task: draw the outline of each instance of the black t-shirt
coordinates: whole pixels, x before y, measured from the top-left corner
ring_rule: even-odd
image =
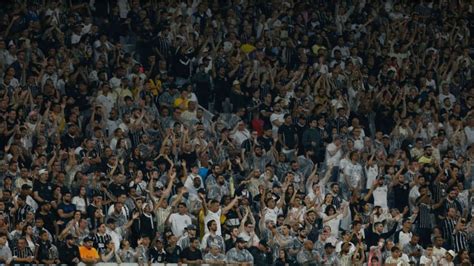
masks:
[[[33,186],[33,191],[38,192],[38,195],[44,200],[51,201],[52,199],[52,186],[49,182],[45,183],[40,182],[39,180],[35,180]]]
[[[165,251],[163,250],[159,251],[157,248],[153,247],[151,249],[150,247],[149,253],[150,259],[152,263],[161,263],[165,262],[166,257],[167,255]]]
[[[111,183],[108,188],[108,189],[113,195],[117,197],[118,196],[122,194],[127,194],[125,186],[122,184]]]
[[[75,258],[80,258],[79,250],[77,246],[75,245],[69,247],[65,244],[64,244],[60,246],[59,251],[59,259],[62,261],[60,262],[66,264],[70,265],[74,265],[76,264],[71,261]]]
[[[262,115],[261,114],[262,121],[263,119],[266,126],[271,126],[270,117],[271,116],[265,116],[261,113],[266,113],[271,112],[269,113],[273,112],[273,107],[272,109],[271,105],[267,105],[265,102],[261,102],[263,103],[259,106],[259,111]]]
[[[194,260],[202,260],[202,255],[201,251],[197,249],[194,251],[192,251],[190,247],[188,247],[184,249],[180,256],[181,259],[185,259],[193,261]]]
[[[233,106],[233,110],[234,112],[238,110],[239,108],[244,107],[245,107],[248,101],[248,97],[242,92],[243,93],[239,93],[235,91],[232,91],[230,96],[231,98],[230,100]]]
[[[44,260],[48,260],[49,258],[49,250],[52,246],[52,244],[48,241],[40,241],[37,246],[36,256],[40,263],[44,263]]]
[[[254,259],[254,264],[257,265],[271,265],[273,261],[272,253],[270,252],[263,252],[258,248],[254,246],[253,246],[248,249],[249,251],[252,255]]]
[[[294,125],[288,125],[284,124],[279,127],[278,133],[283,135],[283,141],[286,146],[291,149],[295,148],[296,144],[297,144],[296,141],[295,134],[298,134]]]
[[[180,160],[185,160],[187,165],[190,166],[194,164],[196,162],[197,158],[196,152],[192,151],[194,152],[188,153],[182,153],[179,157]]]
[[[214,90],[216,98],[216,103],[220,103],[225,100],[225,98],[230,96],[230,90],[231,86],[226,76],[222,77],[219,74],[214,80]]]
[[[402,184],[398,184],[393,187],[393,195],[395,195],[394,203],[395,207],[396,208],[401,212],[403,211],[404,207],[408,207],[408,200],[410,189],[409,185],[406,183]]]
[[[166,262],[169,263],[178,263],[181,255],[181,249],[179,246],[175,246],[174,249],[168,248],[166,253]]]
[[[260,145],[262,145],[265,150],[265,151],[269,151],[271,148],[273,144],[273,139],[270,137],[266,137],[260,136],[262,137],[258,137],[257,140]]]

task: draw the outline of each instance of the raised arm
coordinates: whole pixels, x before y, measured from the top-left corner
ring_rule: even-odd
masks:
[[[250,211],[247,209],[246,208],[245,214],[242,219],[240,223],[239,230],[240,234],[241,233],[245,231],[245,223],[247,222],[249,215]]]
[[[373,192],[377,187],[378,185],[378,181],[376,180],[375,179],[370,189],[366,195],[365,195],[363,199],[367,202],[370,198],[372,196]]]
[[[132,225],[135,220],[139,218],[140,214],[139,212],[135,212],[134,214],[133,212],[132,219],[129,220],[123,227],[124,230],[128,230]]]
[[[329,164],[329,166],[326,172],[324,178],[320,180],[320,184],[323,186],[324,186],[328,183],[327,182],[332,174],[332,169],[333,171],[334,166],[333,164]]]
[[[227,212],[231,210],[234,205],[237,204],[240,199],[239,195],[238,197],[237,195],[229,204],[222,209],[222,214],[226,214]]]
[[[207,203],[206,200],[205,195],[199,193],[199,196],[202,202],[202,206],[204,211],[204,214],[207,215],[208,209]]]

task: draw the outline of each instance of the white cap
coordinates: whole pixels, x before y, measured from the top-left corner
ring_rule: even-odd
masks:
[[[39,171],[39,175],[46,174],[49,172],[45,169],[40,169]]]
[[[233,44],[231,42],[227,41],[223,43],[223,47],[225,52],[228,52],[233,48]]]
[[[451,250],[448,250],[447,253],[450,254],[454,259],[456,256],[456,255],[455,251]]]

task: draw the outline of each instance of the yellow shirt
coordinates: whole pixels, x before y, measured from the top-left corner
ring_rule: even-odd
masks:
[[[174,107],[177,108],[179,107],[180,109],[185,110],[188,108],[188,104],[189,100],[188,99],[184,99],[180,97],[178,98],[174,101]]]
[[[425,156],[423,156],[419,158],[418,162],[422,164],[429,164],[431,163],[433,159]]]
[[[162,85],[161,80],[157,80],[156,82],[151,79],[149,80],[150,84],[150,87],[151,91],[154,96],[157,96],[161,90]]]

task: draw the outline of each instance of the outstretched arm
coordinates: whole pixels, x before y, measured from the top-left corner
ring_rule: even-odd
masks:
[[[222,209],[222,214],[226,214],[227,212],[231,210],[234,205],[237,204],[240,198],[239,196],[236,196],[229,204]]]

